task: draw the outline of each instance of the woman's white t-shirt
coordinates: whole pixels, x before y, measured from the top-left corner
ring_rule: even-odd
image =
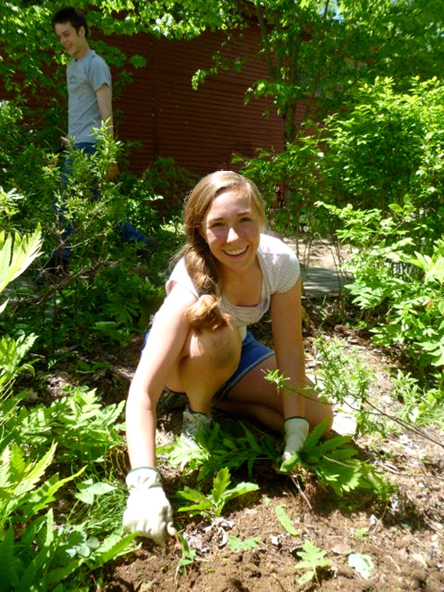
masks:
[[[254,306],[238,306],[231,303],[222,294],[221,301],[221,307],[224,312],[229,314],[235,324],[240,331],[243,338],[245,335],[247,326],[258,321],[267,311],[270,305],[271,296],[275,293],[284,293],[293,287],[300,274],[300,267],[295,252],[281,240],[272,236],[261,234],[259,247],[257,255],[263,277],[262,288],[262,294],[260,302]],[[192,292],[198,298],[198,293],[186,269],[183,257],[175,266],[166,284],[166,291],[168,296],[176,282]]]

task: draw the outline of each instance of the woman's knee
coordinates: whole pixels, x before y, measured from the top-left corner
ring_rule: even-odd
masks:
[[[230,325],[214,331],[205,330],[198,334],[194,332],[191,337],[189,349],[189,358],[195,361],[208,366],[217,370],[226,371],[233,373],[237,367],[240,358],[241,348],[241,339],[238,330]]]

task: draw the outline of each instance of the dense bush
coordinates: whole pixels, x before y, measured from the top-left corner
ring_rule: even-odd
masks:
[[[39,335],[41,347],[53,350],[62,345],[90,349],[101,340],[111,340],[125,344],[135,331],[143,332],[148,320],[147,311],[152,307],[150,302],[158,300],[166,275],[164,251],[179,243],[175,228],[167,228],[165,216],[156,208],[165,198],[159,193],[161,174],[159,167],[139,178],[124,172],[117,182],[109,182],[107,173],[111,164],[119,160],[124,147],[121,143],[112,141],[102,130],[98,130],[97,152],[90,157],[67,146],[63,153],[54,153],[44,141],[36,140],[44,135],[42,130],[30,134],[21,109],[11,102],[3,102],[0,106],[0,128],[6,132],[0,136],[0,212],[3,228],[29,233],[37,223],[41,225],[43,238],[42,253],[28,273],[28,280],[14,284],[16,308],[6,311],[1,322],[5,330],[20,325]],[[116,229],[126,219],[146,235],[158,238],[159,246],[152,256],[139,245],[123,242]],[[45,268],[56,248],[66,249],[60,234],[68,224],[74,231],[69,240],[71,253],[69,269],[47,274]],[[73,163],[67,186],[63,188],[62,177],[66,158]],[[64,221],[59,220],[53,205],[58,199],[64,203]],[[186,172],[171,161],[167,170],[176,170],[176,176],[186,177]],[[154,170],[157,183],[152,181]],[[176,217],[182,212],[178,206]]]
[[[324,196],[329,203],[328,209],[343,221],[339,237],[354,246],[351,262],[355,280],[350,289],[358,306],[370,313],[366,318],[378,344],[401,346],[413,366],[426,378],[431,369],[444,367],[444,296],[444,250],[442,242],[444,221],[444,174],[442,160],[444,152],[444,86],[435,80],[422,83],[415,80],[409,93],[395,94],[391,80],[379,80],[371,87],[366,85],[358,95],[357,103],[344,114],[338,114],[327,120],[324,132],[328,149],[324,161],[323,176],[328,192]]]
[[[242,174],[252,179],[260,188],[267,205],[270,223],[272,227],[286,235],[292,235],[296,232],[303,231],[311,235],[321,236],[331,232],[325,212],[316,209],[315,204],[319,197],[322,185],[322,179],[320,175],[321,165],[323,157],[318,136],[307,133],[299,138],[294,144],[288,145],[287,150],[283,152],[272,152],[260,151],[255,159],[244,159],[236,155],[233,162],[242,163]]]

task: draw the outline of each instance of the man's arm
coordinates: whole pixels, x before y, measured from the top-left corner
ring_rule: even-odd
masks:
[[[114,132],[113,127],[112,100],[112,96],[111,89],[107,84],[103,84],[96,92],[97,101],[100,114],[102,122],[106,124],[106,128],[109,133],[112,137]]]
[[[97,101],[101,119],[108,133],[112,138],[114,135],[112,105],[112,95],[110,86],[107,84],[103,84],[96,92]],[[113,163],[110,167],[107,177],[109,181],[113,181],[119,176],[120,172],[117,163]]]

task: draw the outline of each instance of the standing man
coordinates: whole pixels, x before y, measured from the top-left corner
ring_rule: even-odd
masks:
[[[52,24],[59,39],[71,59],[67,67],[68,109],[68,138],[72,141],[74,149],[82,150],[87,154],[93,154],[96,150],[96,139],[93,129],[105,126],[108,134],[114,136],[112,105],[112,91],[111,74],[107,63],[90,48],[88,41],[88,26],[84,15],[76,8],[69,6],[59,10],[53,17]],[[152,251],[157,245],[156,239],[147,237],[125,221],[115,228],[125,242],[138,243],[147,251]],[[47,267],[67,266],[70,254],[70,246],[66,246],[51,257],[53,261]],[[62,173],[65,185],[72,166],[68,158]],[[60,202],[55,206],[62,223],[66,222],[63,215],[66,206]],[[65,242],[73,232],[73,228],[65,225],[62,238]],[[108,176],[110,180],[118,176],[118,167],[115,163]]]
[[[97,55],[95,51],[90,49],[88,41],[88,27],[84,15],[77,9],[73,7],[66,7],[58,11],[53,18],[53,26],[58,37],[71,59],[67,67],[67,83],[69,99],[68,104],[68,137],[72,138],[75,148],[85,148],[87,152],[93,149],[96,141],[93,130],[103,123],[111,137],[113,133],[112,96],[110,70],[104,59]]]

